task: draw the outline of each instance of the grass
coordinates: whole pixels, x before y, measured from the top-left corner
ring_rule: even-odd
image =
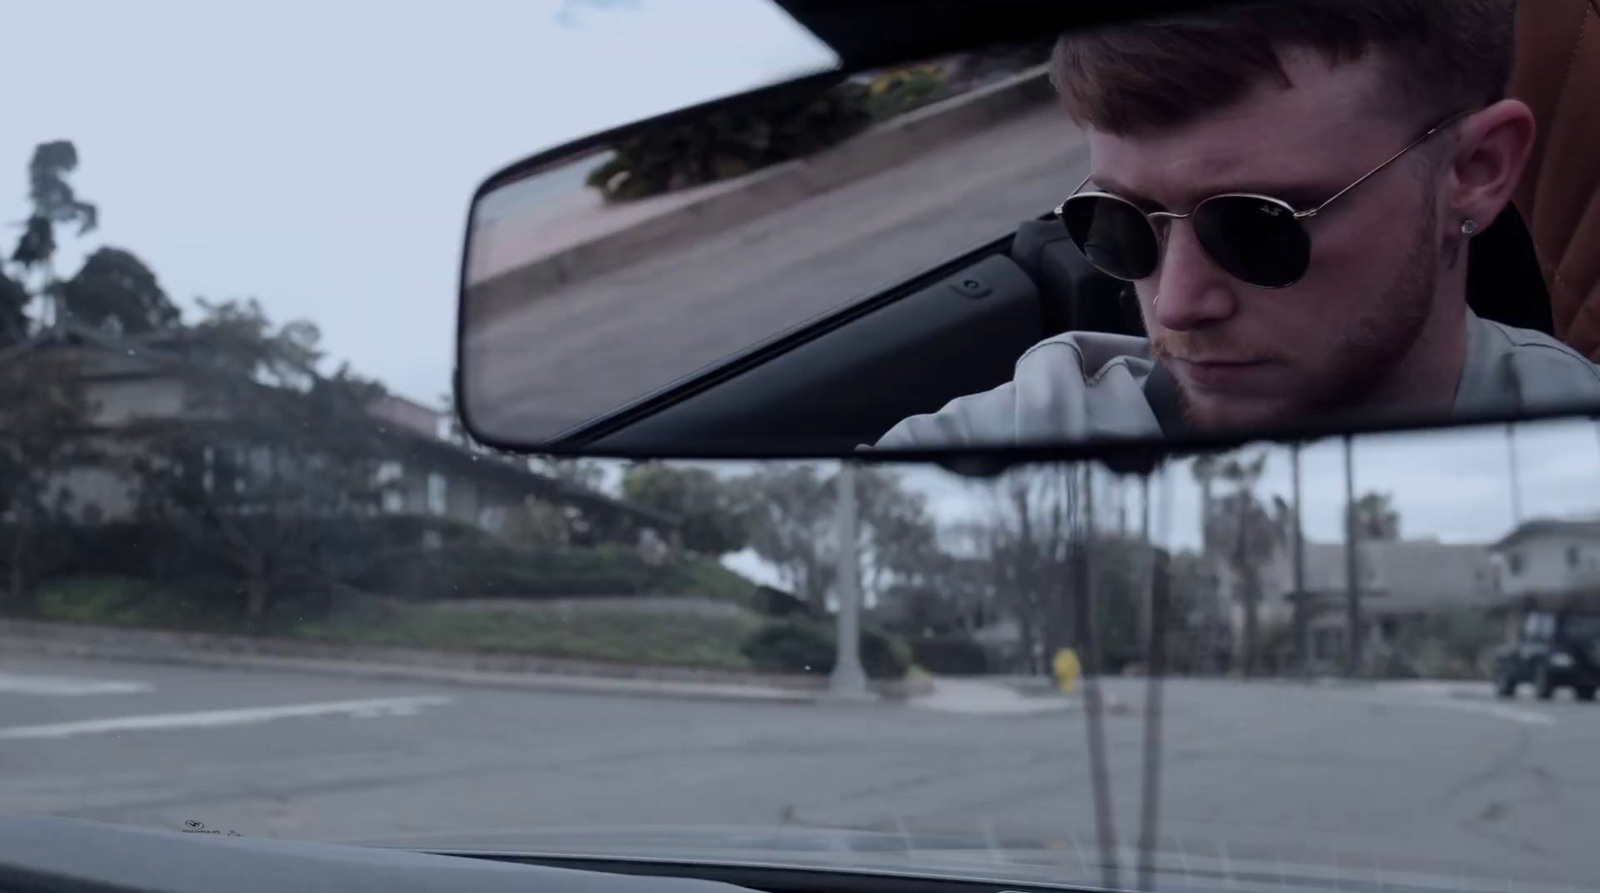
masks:
[[[252,632],[290,638],[368,645],[466,651],[512,652],[555,658],[745,670],[753,668],[739,647],[763,622],[754,611],[727,616],[591,607],[575,610],[519,603],[515,609],[451,610],[446,603],[408,603],[355,594],[341,596],[335,610],[322,618],[302,618],[288,612],[252,627],[238,616],[239,598],[224,581],[196,581],[180,584],[156,584],[133,578],[88,576],[52,580],[37,590],[37,617],[47,621],[235,634]],[[752,606],[760,595],[753,584],[710,559],[691,558],[682,569],[694,582],[685,592]]]
[[[373,604],[344,611],[324,621],[302,624],[296,631],[296,637],[357,644],[437,649],[513,652],[556,658],[749,670],[750,662],[740,651],[740,643],[761,623],[758,617],[717,617],[601,610],[563,611],[558,608],[470,612],[438,610],[428,605]]]
[[[59,622],[225,632],[236,632],[240,627],[233,597],[218,598],[219,586],[224,593],[230,584],[223,582],[195,581],[173,586],[158,585],[141,579],[113,576],[83,576],[47,581],[36,592],[36,607],[40,619]]]

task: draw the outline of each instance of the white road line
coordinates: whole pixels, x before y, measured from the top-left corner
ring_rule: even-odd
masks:
[[[298,704],[280,706],[125,716],[42,725],[0,727],[0,740],[37,739],[57,739],[80,735],[149,730],[220,727],[264,722],[278,719],[342,714],[360,718],[415,715],[421,707],[443,705],[453,702],[453,698],[441,696],[414,696],[363,700]]]
[[[149,683],[125,680],[102,680],[56,676],[25,675],[0,672],[0,693],[9,693],[52,696],[85,696],[90,695],[144,693],[154,691],[154,686]]]

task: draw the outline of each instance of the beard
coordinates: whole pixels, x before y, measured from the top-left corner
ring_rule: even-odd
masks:
[[[1198,397],[1180,378],[1177,388],[1187,424],[1197,429],[1211,430],[1334,419],[1364,409],[1378,391],[1389,383],[1413,348],[1430,317],[1439,279],[1435,234],[1438,220],[1432,192],[1424,197],[1423,220],[1389,282],[1374,299],[1354,307],[1355,316],[1336,336],[1330,352],[1319,366],[1299,372],[1304,378],[1276,399],[1239,401]],[[1162,359],[1168,347],[1160,337],[1152,345],[1155,358]],[[1163,333],[1175,337],[1183,333]]]

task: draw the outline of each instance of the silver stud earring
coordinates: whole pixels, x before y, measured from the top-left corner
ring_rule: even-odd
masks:
[[[1463,235],[1471,237],[1477,233],[1479,226],[1476,220],[1469,218],[1465,218],[1461,224],[1461,231]]]

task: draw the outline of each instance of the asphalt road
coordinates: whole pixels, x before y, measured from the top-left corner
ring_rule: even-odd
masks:
[[[919,704],[755,704],[550,693],[190,667],[0,657],[0,812],[59,815],[180,829],[187,820],[242,835],[360,841],[442,833],[468,837],[510,828],[681,824],[773,827],[784,824],[1061,840],[1092,853],[1094,836],[1083,717],[1068,701],[1025,699],[988,684],[958,684]],[[1600,802],[1600,705],[1494,701],[1480,686],[1398,685],[1359,688],[1178,680],[1167,684],[1160,848],[1164,863],[1333,865],[1381,876],[1407,871],[1588,889],[1600,878],[1600,853],[1591,822]],[[1130,709],[1105,718],[1119,838],[1134,838],[1143,688],[1135,680],[1112,680],[1111,689]]]
[[[464,363],[473,417],[493,433],[509,438],[544,437],[626,403],[817,316],[868,296],[1013,230],[1023,221],[1044,214],[1072,192],[1088,171],[1087,145],[1065,115],[1052,105],[932,150],[909,162],[799,202],[697,242],[573,284],[468,333]]]

